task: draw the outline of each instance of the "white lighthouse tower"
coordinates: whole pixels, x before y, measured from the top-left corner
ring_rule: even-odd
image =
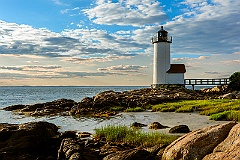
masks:
[[[184,73],[186,72],[184,64],[170,64],[170,45],[172,42],[172,37],[168,36],[168,32],[167,31],[163,29],[163,26],[161,26],[161,29],[158,31],[156,36],[152,38],[152,44],[154,44],[154,52],[153,71],[153,81],[152,88],[156,88],[161,85],[164,84],[184,84]]]

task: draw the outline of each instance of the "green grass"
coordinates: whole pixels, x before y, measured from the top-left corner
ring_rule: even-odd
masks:
[[[113,111],[123,111],[124,109],[124,107],[120,106],[114,106],[116,107],[112,107],[108,110]]]
[[[225,119],[229,120],[236,119],[234,120],[240,121],[239,114],[240,108],[240,100],[216,99],[212,100],[184,100],[166,103],[151,106],[153,111],[170,112],[191,112],[196,111],[200,114],[202,115],[213,116],[212,119],[216,120],[217,119],[223,119],[224,115],[229,116]],[[220,118],[213,118],[213,117],[217,117],[220,116]],[[217,114],[219,115],[214,115]]]
[[[217,114],[212,114],[210,117],[211,120],[215,120],[218,121],[222,120],[231,121],[229,120],[234,121],[240,121],[240,111],[223,111],[225,112],[215,113]]]
[[[108,126],[96,129],[95,128],[95,132],[94,137],[97,138],[105,137],[107,141],[122,143],[125,143],[136,146],[141,146],[148,147],[153,146],[157,144],[164,144],[168,145],[172,142],[178,138],[178,136],[176,136],[168,135],[156,132],[143,132],[139,130],[125,126],[120,126],[108,125]]]
[[[130,108],[130,107],[126,109],[125,112],[140,112],[145,111],[145,109],[141,107]]]

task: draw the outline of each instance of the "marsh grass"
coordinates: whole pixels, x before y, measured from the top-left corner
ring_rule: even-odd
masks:
[[[130,107],[126,109],[125,112],[140,112],[145,111],[145,109],[141,107],[130,108]]]
[[[122,143],[125,143],[137,146],[141,146],[148,147],[153,146],[157,144],[165,144],[167,145],[180,137],[176,136],[168,135],[156,132],[143,132],[139,130],[134,128],[130,128],[126,126],[122,126],[108,125],[108,126],[96,129],[95,128],[95,132],[94,137],[97,138],[105,137],[107,141]]]
[[[217,99],[213,100],[184,100],[166,103],[151,106],[153,111],[170,112],[191,112],[195,111],[202,115],[205,115],[209,116],[213,115],[212,119],[216,120],[223,119],[230,120],[234,119],[240,121],[239,115],[240,107],[240,100],[234,100],[220,99]]]
[[[114,106],[116,107],[112,107],[108,110],[113,111],[123,111],[124,109],[124,107],[120,106]]]
[[[217,121],[222,120],[231,121],[229,120],[234,121],[240,121],[240,111],[223,111],[225,112],[215,113],[217,114],[212,114],[210,117],[211,120],[215,120]]]

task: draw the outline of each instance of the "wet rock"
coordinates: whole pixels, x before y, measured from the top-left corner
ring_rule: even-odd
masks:
[[[138,128],[144,127],[148,125],[146,125],[141,123],[135,122],[131,125],[131,127]]]
[[[57,150],[60,144],[60,140],[55,137],[59,134],[57,133],[58,128],[56,125],[46,122],[31,122],[19,125],[15,124],[1,124],[0,129],[0,158],[3,160],[15,159],[22,160],[42,158],[43,159],[51,159],[51,157],[56,160],[57,156]]]
[[[161,129],[168,128],[168,126],[164,126],[158,122],[152,122],[154,123],[150,124],[149,129],[156,129],[154,130]]]
[[[9,111],[17,110],[22,109],[26,106],[24,105],[14,105],[4,108],[4,110]]]
[[[169,133],[189,133],[190,131],[189,127],[186,125],[180,125],[172,127],[169,131]]]
[[[27,115],[36,116],[47,116],[45,115],[52,116],[59,114],[63,115],[67,115],[66,113],[70,111],[72,107],[77,103],[72,100],[66,99],[60,99],[51,102],[41,103],[30,105],[15,105],[4,108],[4,110],[10,111],[14,111],[18,113]]]
[[[207,155],[202,159],[204,160],[221,160],[219,159],[226,160],[239,160],[240,158],[240,124],[236,124],[231,130],[227,138],[215,148],[211,154]]]
[[[212,126],[197,130],[189,133],[181,137],[170,144],[165,150],[162,157],[162,160],[177,160],[182,159],[189,160],[193,159],[196,160],[200,160],[206,155],[212,152],[215,147],[220,143],[227,137],[229,132],[236,123],[232,122],[231,122],[223,124]]]

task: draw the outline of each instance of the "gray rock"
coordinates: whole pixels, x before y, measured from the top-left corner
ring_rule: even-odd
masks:
[[[197,130],[189,133],[181,137],[170,144],[165,150],[162,157],[162,160],[200,160],[206,155],[212,152],[215,147],[220,143],[227,137],[229,132],[236,123],[232,122],[230,122],[224,124],[212,126]]]

